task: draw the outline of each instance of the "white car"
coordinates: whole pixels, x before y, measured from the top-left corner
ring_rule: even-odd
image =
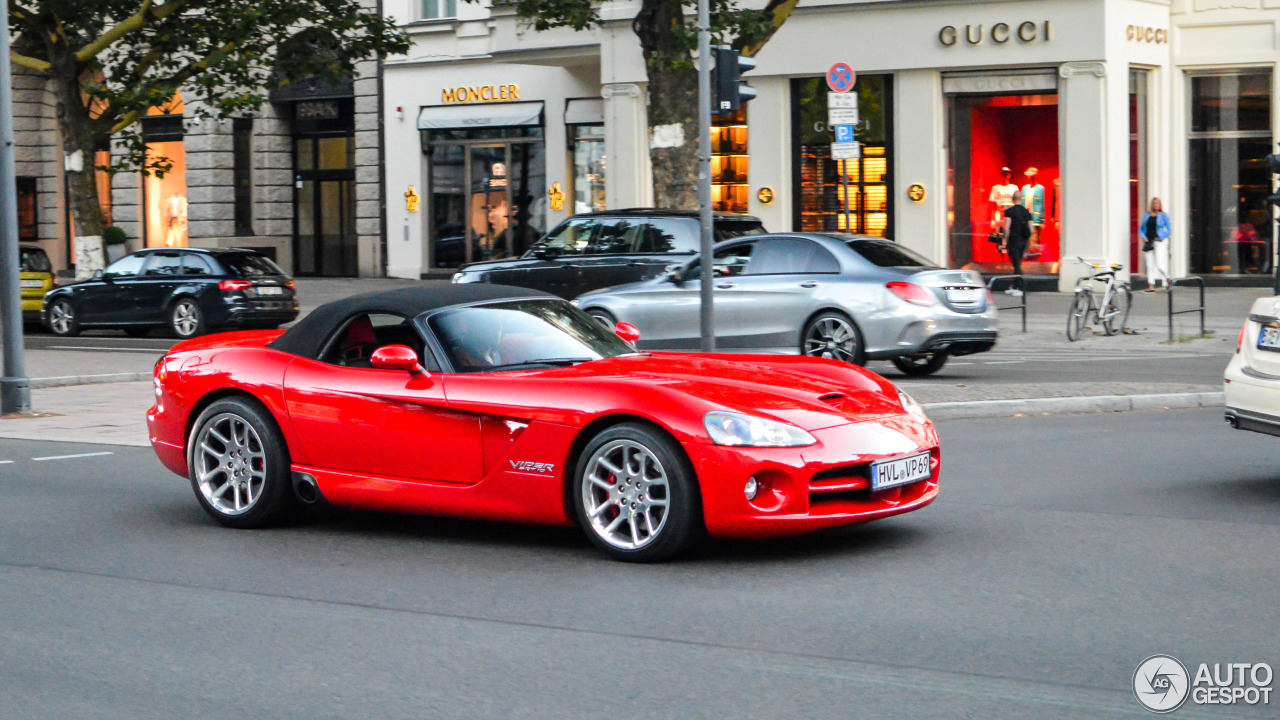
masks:
[[[1239,337],[1238,346],[1224,373],[1225,418],[1233,428],[1280,436],[1280,296],[1256,300]]]

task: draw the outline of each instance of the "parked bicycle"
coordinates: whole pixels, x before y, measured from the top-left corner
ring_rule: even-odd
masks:
[[[1103,265],[1089,262],[1082,257],[1077,256],[1076,260],[1090,267],[1090,273],[1077,279],[1073,302],[1067,320],[1067,336],[1070,341],[1078,340],[1088,325],[1090,316],[1101,325],[1108,336],[1113,336],[1123,331],[1126,325],[1132,299],[1132,293],[1127,283],[1118,281],[1116,273],[1124,268],[1119,264]],[[1096,283],[1104,283],[1105,287],[1099,301],[1094,289]]]

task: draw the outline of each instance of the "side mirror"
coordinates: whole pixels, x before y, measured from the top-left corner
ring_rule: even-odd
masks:
[[[553,259],[560,254],[556,248],[546,245],[541,245],[533,248],[533,254],[536,258],[545,260],[549,259]]]
[[[92,277],[97,280],[110,280],[110,277],[105,274],[103,270],[95,270]]]
[[[615,328],[615,334],[626,342],[633,345],[640,339],[640,331],[632,324],[625,322],[618,322]]]
[[[370,359],[373,367],[380,369],[402,370],[416,376],[426,373],[418,361],[418,357],[415,351],[404,345],[388,345],[376,349]]]
[[[676,284],[682,283],[684,278],[684,270],[682,265],[676,264],[666,266],[664,273],[665,279]]]

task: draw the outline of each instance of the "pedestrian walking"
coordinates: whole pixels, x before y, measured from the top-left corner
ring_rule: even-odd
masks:
[[[1027,249],[1031,234],[1032,213],[1022,204],[1022,191],[1015,191],[1013,195],[1013,205],[1004,210],[1004,239],[1000,247],[1001,252],[1007,252],[1013,265],[1013,274],[1022,275],[1021,265],[1023,256]],[[1015,288],[1009,288],[1006,293],[1017,296],[1021,295],[1022,291]]]
[[[1161,200],[1157,197],[1151,200],[1150,207],[1140,226],[1140,232],[1143,239],[1143,248],[1148,286],[1145,292],[1151,293],[1156,291],[1156,282],[1161,276],[1164,280],[1165,288],[1169,288],[1170,278],[1168,267],[1169,260],[1168,239],[1171,233],[1171,224],[1168,215],[1164,213]]]

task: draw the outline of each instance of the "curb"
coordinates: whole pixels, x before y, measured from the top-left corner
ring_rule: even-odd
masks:
[[[46,377],[34,378],[29,379],[29,387],[33,389],[93,384],[146,381],[151,379],[153,374],[150,370],[142,372],[98,374]]]
[[[1114,412],[1209,407],[1223,407],[1225,402],[1223,392],[1203,392],[1199,393],[1175,393],[1123,396],[1097,396],[933,403],[921,405],[931,420],[990,418],[1026,415]]]
[[[84,434],[71,437],[50,438],[49,434],[16,432],[0,430],[0,440],[21,440],[75,444],[106,445],[128,447],[151,447],[151,444],[144,431],[141,439],[106,438],[96,437],[90,434]]]

